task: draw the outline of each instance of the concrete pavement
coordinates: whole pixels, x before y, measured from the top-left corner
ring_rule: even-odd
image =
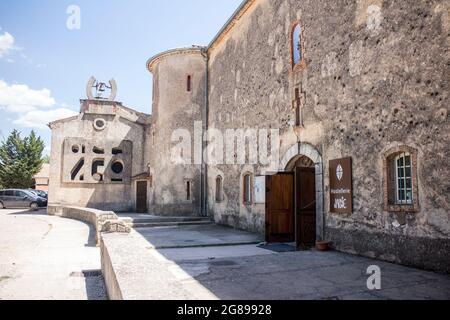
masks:
[[[261,235],[212,224],[213,225],[176,226],[176,227],[143,228],[135,229],[140,234],[157,249],[190,247],[226,246],[235,245],[257,244],[265,241]]]
[[[197,282],[220,299],[244,300],[248,299],[255,300],[265,299],[286,300],[407,300],[450,300],[450,276],[433,273],[337,252],[330,252],[304,251],[242,257],[238,256],[215,259],[185,259],[185,255],[171,256],[183,271],[193,276]],[[369,290],[366,283],[370,275],[367,274],[368,267],[374,265],[381,268],[381,290]],[[169,255],[166,250],[165,255]]]
[[[436,299],[450,300],[450,276],[405,267],[380,261],[337,252],[323,252],[311,251],[279,253],[259,247],[257,244],[243,244],[239,242],[261,240],[260,236],[245,232],[211,225],[211,226],[192,226],[138,229],[127,235],[105,234],[104,239],[125,299],[194,299],[254,300],[392,300],[415,299],[419,300]],[[372,265],[380,268],[381,290],[370,290],[367,285],[369,277],[368,270]]]
[[[97,272],[101,269],[100,262],[100,251],[96,246],[94,238],[95,234],[91,227],[81,222],[46,215],[46,211],[29,212],[25,210],[0,210],[0,274],[0,299],[49,300],[53,299],[70,300],[106,299],[103,278]],[[94,272],[85,272],[93,269]]]

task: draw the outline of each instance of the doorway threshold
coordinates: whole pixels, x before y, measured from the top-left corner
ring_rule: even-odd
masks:
[[[262,249],[264,249],[278,253],[293,252],[297,251],[295,243],[274,243],[270,244],[266,244],[260,245],[258,247]]]

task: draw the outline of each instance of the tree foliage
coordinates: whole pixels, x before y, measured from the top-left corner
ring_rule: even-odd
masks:
[[[42,158],[42,153],[44,149],[44,142],[32,131],[30,135],[22,139],[18,130],[13,130],[7,139],[0,144],[0,186],[7,188],[12,188],[25,189],[33,187],[33,178],[41,169],[44,161]]]

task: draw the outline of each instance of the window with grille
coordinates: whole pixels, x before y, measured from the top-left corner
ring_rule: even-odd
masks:
[[[411,154],[403,153],[395,158],[396,178],[396,204],[413,204],[413,186],[412,171],[412,167]]]

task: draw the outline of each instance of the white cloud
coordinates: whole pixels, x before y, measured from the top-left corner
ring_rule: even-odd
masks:
[[[31,89],[26,85],[16,84],[10,85],[0,79],[0,108],[2,108],[9,112],[18,113],[24,113],[36,110],[42,108],[48,108],[55,105],[55,99],[51,96],[51,92],[47,89],[35,90]]]
[[[34,90],[23,84],[14,84],[10,85],[4,81],[0,79],[0,108],[10,113],[16,114],[17,118],[8,121],[20,126],[27,128],[42,129],[46,129],[47,124],[53,121],[70,117],[79,114],[70,108],[67,104],[63,103],[57,108],[55,108],[56,103],[55,99],[51,96],[51,91],[47,89]]]
[[[11,51],[15,49],[15,45],[14,44],[15,40],[13,36],[9,33],[8,32],[4,32],[3,35],[0,35],[0,58],[1,58],[6,55]]]
[[[57,120],[71,117],[77,115],[78,113],[70,109],[64,108],[60,108],[52,110],[38,110],[30,111],[22,115],[17,119],[12,122],[23,127],[39,129],[46,129],[47,124],[53,121]]]

